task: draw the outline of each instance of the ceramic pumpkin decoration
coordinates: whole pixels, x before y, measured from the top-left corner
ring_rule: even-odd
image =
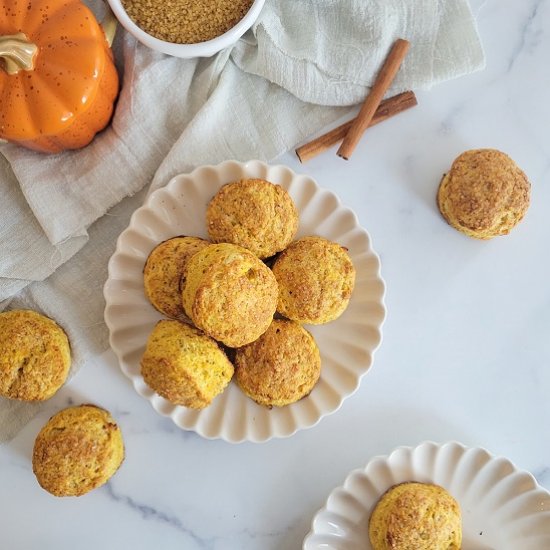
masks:
[[[78,0],[0,0],[0,138],[38,151],[51,153],[83,147],[93,139],[94,135],[109,123],[118,89],[118,79],[109,42],[91,11]],[[109,33],[115,31],[112,22]]]

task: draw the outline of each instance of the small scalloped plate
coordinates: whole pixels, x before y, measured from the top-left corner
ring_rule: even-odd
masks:
[[[463,550],[539,550],[550,549],[550,494],[538,485],[532,475],[518,469],[507,459],[494,456],[482,448],[468,448],[454,441],[440,445],[432,442],[425,442],[414,448],[400,446],[388,456],[375,457],[364,468],[352,471],[341,486],[332,491],[325,505],[313,518],[311,530],[304,540],[303,550],[372,550],[368,535],[368,522],[375,505],[383,494],[393,485],[408,481],[434,483],[446,488],[461,506],[463,525]]]
[[[359,224],[354,213],[342,205],[334,194],[320,188],[311,177],[296,174],[286,166],[270,166],[259,161],[243,163],[228,161],[219,165],[199,167],[191,173],[176,176],[164,187],[153,192],[132,216],[129,226],[119,237],[116,249],[108,264],[108,279],[104,288],[106,303],[105,320],[110,332],[110,344],[118,358],[123,373],[130,378],[137,392],[149,401],[157,412],[170,418],[181,428],[194,431],[206,438],[220,438],[229,442],[262,442],[274,437],[287,437],[299,430],[313,426],[324,416],[336,411],[345,399],[357,389],[361,378],[371,366],[374,352],[381,342],[381,327],[385,317],[384,296],[385,287],[381,277],[379,260],[372,248],[368,234]],[[153,392],[144,382],[140,373],[140,362],[149,334],[161,316],[149,303],[144,293],[142,272],[145,261],[152,249],[163,240],[180,234],[207,238],[206,221],[206,205],[223,184],[243,178],[261,178],[278,184],[288,190],[300,214],[298,237],[313,234],[325,237],[347,247],[356,269],[356,284],[348,308],[340,318],[326,325],[308,326],[319,346],[322,360],[322,372],[319,382],[307,397],[286,407],[269,409],[258,405],[242,393],[234,382],[206,408],[200,411],[174,405]]]

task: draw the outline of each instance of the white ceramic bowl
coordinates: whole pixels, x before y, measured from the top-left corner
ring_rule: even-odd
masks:
[[[137,392],[150,402],[159,414],[170,417],[179,428],[194,431],[206,438],[220,438],[233,443],[244,441],[261,442],[276,437],[287,437],[299,430],[315,426],[321,418],[338,410],[344,400],[357,390],[362,378],[372,365],[374,353],[381,341],[381,327],[386,314],[383,299],[385,287],[380,274],[380,262],[372,247],[367,233],[360,225],[354,213],[343,205],[334,194],[319,187],[311,177],[293,172],[289,167],[251,160],[245,163],[227,161],[215,166],[202,166],[190,173],[176,176],[164,187],[153,192],[141,207],[134,212],[128,227],[119,237],[116,250],[108,264],[109,276],[104,288],[106,304],[105,320],[110,332],[110,343],[124,373],[132,382]],[[233,381],[206,409],[195,410],[171,404],[146,385],[140,373],[140,362],[149,335],[162,315],[155,310],[146,298],[143,287],[143,266],[151,250],[160,242],[178,235],[191,235],[207,238],[206,209],[210,200],[223,184],[245,178],[260,178],[279,184],[289,192],[300,214],[300,223],[297,237],[315,234],[331,239],[347,247],[356,269],[355,287],[348,308],[340,317],[331,323],[307,327],[316,339],[320,350],[322,365],[321,378],[311,393],[299,401],[285,407],[263,408],[246,396]]]
[[[368,538],[369,518],[377,502],[388,489],[396,484],[409,481],[438,484],[446,489],[458,502],[462,511],[463,550],[541,550],[550,548],[550,494],[536,483],[532,475],[519,469],[506,458],[494,456],[483,448],[467,447],[457,442],[443,443],[425,442],[416,447],[400,447],[387,456],[374,457],[364,468],[352,471],[340,487],[333,490],[322,509],[315,515],[310,531],[303,542],[303,550],[373,550]]]
[[[233,27],[223,34],[211,40],[199,43],[191,44],[180,44],[164,41],[156,38],[152,36],[139,27],[127,14],[122,4],[121,0],[108,0],[111,9],[122,26],[138,40],[145,45],[155,50],[174,56],[182,58],[205,57],[211,56],[234,43],[251,27],[258,17],[264,4],[265,0],[255,0],[246,15]]]

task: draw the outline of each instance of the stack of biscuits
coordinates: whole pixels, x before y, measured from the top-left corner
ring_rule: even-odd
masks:
[[[146,383],[157,393],[172,403],[196,409],[204,408],[227,387],[233,376],[244,393],[258,403],[268,407],[289,405],[309,394],[319,378],[321,366],[319,350],[313,336],[301,325],[326,323],[339,317],[348,305],[355,281],[355,269],[345,248],[324,238],[311,236],[294,241],[299,225],[298,212],[289,194],[280,186],[261,179],[244,179],[224,185],[208,204],[206,219],[209,241],[192,236],[177,236],[159,244],[150,253],[144,266],[144,286],[146,295],[153,306],[168,318],[157,323],[149,338],[141,363],[141,372]]]

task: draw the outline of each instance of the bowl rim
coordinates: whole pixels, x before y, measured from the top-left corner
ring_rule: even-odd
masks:
[[[210,40],[192,44],[181,44],[165,41],[152,36],[137,25],[129,16],[123,6],[121,0],[107,0],[110,7],[120,24],[141,43],[154,50],[174,56],[183,58],[202,57],[209,57],[237,41],[256,21],[266,0],[254,0],[247,13],[231,28],[224,33]]]

